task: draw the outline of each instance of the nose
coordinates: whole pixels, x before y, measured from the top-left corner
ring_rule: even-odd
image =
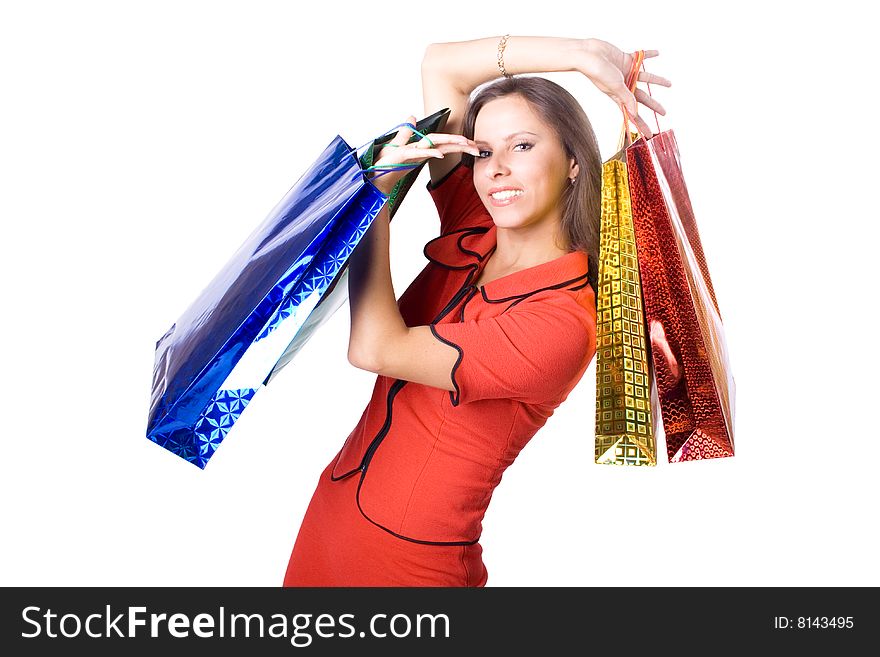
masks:
[[[487,160],[484,172],[488,179],[493,181],[502,178],[510,173],[510,170],[504,159],[500,155],[493,153]]]

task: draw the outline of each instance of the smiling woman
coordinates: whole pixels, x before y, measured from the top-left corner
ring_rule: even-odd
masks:
[[[516,271],[547,261],[576,249],[582,250],[590,256],[588,279],[595,290],[597,272],[601,171],[601,158],[596,138],[585,112],[573,96],[559,85],[541,77],[514,77],[485,87],[469,105],[464,120],[463,135],[472,138],[481,150],[476,158],[467,153],[462,156],[463,163],[473,169],[474,186],[481,198],[487,198],[489,211],[498,229],[498,249],[490,264],[494,272]]]
[[[537,37],[506,37],[428,46],[421,69],[426,112],[450,108],[445,133],[431,134],[409,145],[410,132],[404,129],[380,155],[376,167],[429,160],[431,181],[427,186],[440,216],[440,235],[424,247],[429,263],[396,301],[390,274],[388,212],[380,213],[350,259],[349,285],[351,314],[350,363],[378,374],[370,402],[339,452],[322,473],[296,540],[283,582],[288,586],[485,586],[488,576],[479,542],[484,514],[501,475],[579,382],[595,353],[595,294],[601,163],[595,137],[584,110],[564,88],[539,77],[508,77],[510,72],[579,70],[635,114],[637,98],[622,83],[633,59],[605,42]],[[387,193],[403,173],[384,175],[374,183]],[[501,73],[505,78],[469,98],[472,90]],[[663,85],[662,78],[639,79]],[[649,106],[663,113],[653,98]]]

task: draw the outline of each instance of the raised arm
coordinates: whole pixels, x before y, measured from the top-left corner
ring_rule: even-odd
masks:
[[[639,89],[634,96],[626,87],[624,80],[632,65],[632,57],[611,44],[598,39],[580,39],[555,37],[509,36],[503,51],[504,68],[508,75],[527,73],[578,71],[589,77],[596,86],[619,104],[624,103],[640,129],[647,137],[652,134],[649,127],[638,115],[638,102],[661,113],[666,113],[657,102]],[[471,93],[480,85],[502,76],[497,60],[501,36],[458,42],[433,43],[426,48],[421,67],[424,108],[427,115],[446,107],[451,109],[444,132],[461,135],[465,110]],[[431,160],[428,165],[432,184],[438,183],[461,159],[460,154],[449,153],[441,160]],[[638,80],[668,86],[668,80],[643,72]],[[646,57],[657,56],[657,51],[646,51]]]
[[[456,389],[451,373],[459,357],[458,349],[434,337],[430,326],[407,327],[399,311],[390,276],[388,211],[383,209],[350,258],[349,295],[351,322],[348,357],[354,366],[390,377],[424,384],[451,391]],[[462,152],[479,153],[475,143],[461,136],[464,115],[470,95],[479,85],[502,75],[498,65],[499,36],[470,41],[430,44],[422,60],[422,77],[425,108],[428,115],[448,106],[450,112],[444,132],[407,145],[410,132],[402,128],[389,147],[382,149],[376,166],[428,161],[432,183],[437,183],[460,161]],[[644,135],[651,136],[650,128],[636,115],[639,102],[661,113],[665,113],[659,103],[638,89],[634,97],[624,83],[624,76],[629,73],[633,58],[606,42],[594,39],[513,36],[508,38],[503,55],[505,70],[508,74],[562,71],[579,71],[619,104],[624,104]],[[386,195],[404,172],[399,170],[378,178],[375,183]],[[653,74],[640,73],[638,81],[669,85],[669,81]],[[657,51],[645,51],[645,57],[657,56]]]
[[[501,76],[497,56],[501,36],[458,42],[432,43],[426,48],[421,67],[424,108],[427,116],[447,106],[451,111],[443,132],[461,134],[465,110],[471,93],[480,85]],[[530,37],[510,36],[502,54],[507,74],[530,72],[575,70],[573,64],[583,48],[583,40],[552,37]],[[435,185],[461,160],[460,154],[450,154],[441,160],[429,162],[430,180]]]

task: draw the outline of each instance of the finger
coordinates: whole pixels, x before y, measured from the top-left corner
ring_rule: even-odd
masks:
[[[419,147],[416,142],[400,146],[393,156],[395,160],[414,160],[423,158],[424,156],[439,155],[443,156],[443,152],[437,148]]]
[[[444,157],[444,153],[440,150],[435,148],[419,148],[414,145],[410,145],[403,154],[404,157],[410,161],[419,161],[423,160],[427,157],[434,157],[442,159]]]
[[[652,138],[653,133],[648,125],[643,118],[636,113],[629,113],[629,121],[635,124],[638,131],[647,139]]]
[[[652,131],[646,122],[641,117],[637,116],[633,118],[639,131],[646,139],[650,139],[653,135]]]
[[[437,151],[443,154],[458,153],[468,153],[475,156],[479,156],[481,149],[474,145],[468,143],[452,142],[435,144],[434,148],[421,147],[416,144],[410,144],[407,148],[411,148],[420,153]]]
[[[638,101],[652,110],[662,115],[666,116],[666,111],[660,103],[654,98],[640,89],[637,89],[636,94],[635,94]]]
[[[480,149],[467,143],[450,142],[445,144],[438,145],[434,148],[421,147],[416,143],[395,146],[387,152],[382,151],[377,161],[376,166],[392,164],[409,164],[421,162],[431,157],[441,159],[448,153],[468,153],[479,157]]]
[[[638,115],[638,103],[634,94],[622,83],[613,96],[618,103],[624,106],[629,113],[631,117]]]
[[[413,133],[412,130],[405,125],[400,125],[393,137],[384,145],[389,146],[401,146],[407,143]],[[410,123],[414,124],[416,118],[410,116],[402,123]]]
[[[421,150],[430,149],[441,149],[445,152],[471,152],[476,155],[480,153],[477,146],[466,141],[452,140],[441,140],[430,142],[423,139],[411,145]]]
[[[467,146],[476,146],[472,141],[460,135],[441,133],[430,133],[417,142],[416,145],[421,148],[429,148],[434,147],[440,144],[455,144]]]
[[[399,145],[406,144],[413,134],[412,130],[406,126],[400,126],[395,136],[390,143]],[[410,116],[403,122],[415,125],[416,120],[414,116]]]
[[[439,150],[445,154],[452,153],[467,153],[475,156],[479,156],[480,152],[479,148],[473,145],[465,143],[452,142],[450,143],[441,143],[436,145],[436,149]]]
[[[667,87],[671,87],[671,81],[661,76],[641,70],[638,77],[638,82],[644,82],[648,84],[654,84]]]
[[[459,134],[447,133],[430,133],[425,136],[429,138],[435,143],[473,143],[471,140]]]

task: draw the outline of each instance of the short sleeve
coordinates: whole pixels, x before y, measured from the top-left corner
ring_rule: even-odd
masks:
[[[431,324],[431,330],[436,338],[456,348],[460,353],[451,373],[455,389],[450,395],[453,406],[483,399],[513,399],[529,403],[550,403],[564,396],[576,385],[595,353],[595,316],[569,296],[560,301],[537,301],[517,304],[499,316],[454,323]]]
[[[440,219],[440,234],[445,235],[461,227],[483,225],[492,221],[474,186],[471,169],[459,162],[449,173],[434,186],[428,181],[427,188],[437,208]]]

